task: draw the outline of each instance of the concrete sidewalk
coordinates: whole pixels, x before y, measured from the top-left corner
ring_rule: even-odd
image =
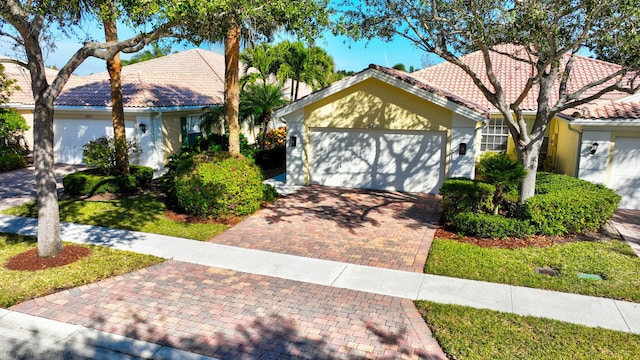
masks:
[[[426,300],[442,303],[462,305],[524,315],[543,317],[578,324],[640,334],[640,304],[602,298],[513,286],[365,266],[248,249],[152,234],[82,225],[62,223],[62,236],[65,241],[105,246],[147,254],[180,261],[254,274],[263,275],[321,285],[354,290],[415,300]],[[0,232],[16,233],[26,235],[35,235],[37,222],[33,219],[0,215]]]

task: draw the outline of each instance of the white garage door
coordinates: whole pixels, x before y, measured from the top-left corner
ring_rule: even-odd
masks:
[[[113,137],[114,134],[111,120],[102,120],[86,119],[82,120],[74,119],[56,119],[54,122],[54,142],[55,160],[57,163],[72,164],[82,164],[82,157],[83,145],[90,141],[106,135]],[[127,138],[131,140],[134,136],[134,123],[129,121],[125,123],[125,129]]]
[[[611,176],[610,187],[623,197],[620,204],[620,208],[640,210],[640,138],[619,138],[615,139],[615,147],[612,160]]]
[[[444,143],[445,134],[440,132],[396,131],[324,130],[312,130],[310,134],[311,148],[310,174],[312,183],[330,186],[431,193],[437,193],[444,179]]]

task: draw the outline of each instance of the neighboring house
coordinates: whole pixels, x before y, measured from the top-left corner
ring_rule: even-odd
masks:
[[[139,163],[153,168],[157,175],[162,173],[169,156],[200,133],[200,116],[203,112],[203,107],[223,104],[224,93],[224,56],[200,49],[194,49],[122,67],[122,83],[126,134],[127,138],[136,141],[143,151]],[[72,76],[55,102],[54,125],[54,143],[55,159],[57,163],[82,164],[82,146],[89,141],[105,135],[113,136],[109,76],[106,72],[85,76]],[[27,119],[28,124],[32,126],[34,105],[28,72],[25,68],[7,62],[5,72],[9,77],[17,79],[21,90],[15,92],[4,106],[16,109]],[[47,69],[48,76],[51,80],[57,74],[55,70]],[[32,145],[33,135],[31,131],[26,134],[27,142]],[[246,126],[243,131],[249,139],[252,133]]]
[[[455,65],[445,62],[410,74],[387,68],[373,65],[357,74],[301,99],[279,110],[275,115],[287,122],[288,131],[287,152],[287,183],[300,185],[314,183],[332,186],[437,193],[444,179],[451,177],[475,177],[475,160],[485,151],[504,151],[514,154],[515,149],[502,116],[489,103],[467,74]],[[640,97],[612,91],[598,101],[554,118],[549,125],[543,146],[541,162],[549,170],[604,184],[612,188],[622,196],[621,208],[640,209]],[[504,86],[507,100],[513,100],[519,93],[530,74],[522,64],[504,55],[493,54],[494,71]],[[575,88],[618,70],[618,65],[579,56],[575,63],[569,86]],[[464,57],[463,61],[479,74],[485,74],[481,53],[475,52]],[[537,92],[532,90],[523,103],[523,111],[529,121],[535,115]],[[505,46],[502,50],[515,50],[514,46]]]

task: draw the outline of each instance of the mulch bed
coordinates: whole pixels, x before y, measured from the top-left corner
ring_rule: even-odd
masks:
[[[86,256],[90,255],[90,249],[77,245],[68,245],[63,247],[62,252],[53,257],[47,258],[39,257],[37,248],[26,251],[13,257],[5,264],[5,268],[10,270],[29,271],[37,271],[62,266],[72,263]]]
[[[483,247],[495,247],[511,249],[530,247],[546,247],[580,241],[595,241],[606,240],[620,237],[616,230],[609,224],[605,224],[598,232],[583,234],[575,234],[563,236],[556,236],[534,235],[523,238],[515,238],[491,239],[463,236],[451,231],[449,224],[445,224],[438,227],[436,231],[435,238],[448,239]]]

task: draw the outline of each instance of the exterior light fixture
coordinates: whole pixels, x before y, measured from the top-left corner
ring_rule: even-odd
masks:
[[[289,145],[292,147],[296,147],[297,143],[297,137],[295,136],[290,136],[289,140]]]
[[[467,144],[465,143],[460,143],[458,149],[458,154],[462,156],[466,155],[467,149]]]
[[[598,148],[599,144],[596,142],[594,142],[594,143],[590,145],[590,154],[595,154]]]
[[[139,128],[142,133],[145,134],[147,130],[147,125],[145,123],[141,123],[140,125],[139,123]]]

